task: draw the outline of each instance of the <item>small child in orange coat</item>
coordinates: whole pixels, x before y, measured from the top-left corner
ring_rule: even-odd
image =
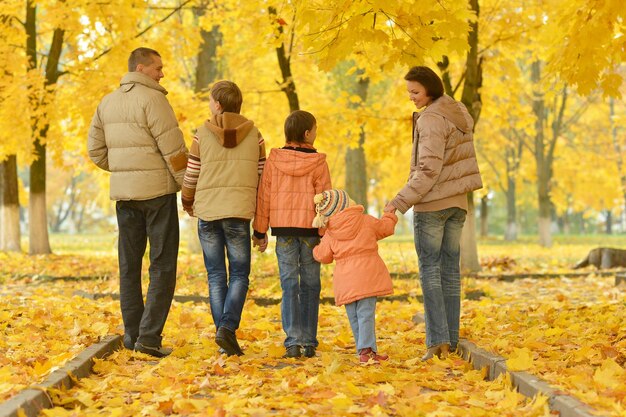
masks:
[[[376,344],[375,327],[375,312],[377,296],[393,294],[391,277],[385,263],[379,255],[377,241],[393,234],[398,219],[394,213],[385,212],[381,219],[365,214],[363,206],[355,204],[344,190],[331,189],[316,195],[314,199],[316,206],[317,215],[313,223],[313,227],[326,227],[326,232],[319,245],[314,248],[313,253],[315,259],[322,263],[330,263],[336,261],[333,283],[336,306],[345,305],[346,310],[352,330],[360,363],[377,362],[388,359],[387,355],[379,354]]]

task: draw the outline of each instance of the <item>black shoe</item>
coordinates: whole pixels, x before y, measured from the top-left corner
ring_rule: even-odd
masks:
[[[130,335],[126,334],[124,334],[123,340],[123,344],[124,348],[131,350],[134,350],[135,345],[137,337],[131,337]]]
[[[172,353],[172,349],[168,348],[158,347],[152,347],[144,345],[138,342],[136,342],[134,346],[134,351],[140,352],[146,354],[159,358],[166,357]]]
[[[316,349],[315,346],[305,346],[303,355],[308,358],[310,358],[315,357],[316,353]]]
[[[301,355],[301,350],[299,345],[293,345],[286,348],[286,352],[284,356],[282,357],[287,358],[299,358]]]
[[[216,333],[215,342],[222,348],[228,356],[237,355],[241,356],[243,353],[238,343],[236,336],[234,332],[224,327],[219,327]]]

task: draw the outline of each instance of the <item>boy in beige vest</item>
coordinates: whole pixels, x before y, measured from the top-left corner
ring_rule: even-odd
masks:
[[[209,105],[212,115],[197,131],[192,143],[182,189],[182,207],[189,215],[198,217],[198,232],[208,276],[210,309],[216,328],[216,342],[227,355],[243,355],[235,334],[240,324],[242,310],[248,290],[251,254],[250,222],[255,213],[257,186],[265,161],[264,140],[252,121],[239,114],[243,100],[241,92],[237,85],[230,81],[218,81],[211,89]],[[228,275],[226,270],[225,253],[228,258]]]

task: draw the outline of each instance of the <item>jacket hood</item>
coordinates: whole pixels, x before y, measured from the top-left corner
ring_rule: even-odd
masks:
[[[163,87],[157,82],[148,76],[140,72],[129,72],[125,74],[120,82],[120,86],[127,92],[131,90],[135,84],[141,84],[149,88],[151,88],[161,92],[165,95],[168,94],[167,90]]]
[[[205,126],[216,135],[219,143],[226,148],[233,148],[239,145],[248,135],[254,126],[254,122],[237,113],[224,112],[224,113],[212,116],[211,119],[205,122]]]
[[[356,205],[347,208],[335,215],[330,217],[328,221],[326,234],[327,233],[334,238],[341,241],[354,239],[360,230],[361,230],[364,217],[363,215],[364,207],[361,205]]]
[[[290,176],[298,177],[307,175],[326,160],[326,155],[321,153],[313,153],[301,152],[296,150],[286,149],[272,149],[267,161],[271,160],[277,169],[283,173]]]
[[[474,125],[474,121],[463,103],[455,100],[449,96],[444,94],[443,96],[433,101],[420,115],[431,113],[437,114],[444,117],[456,126],[460,130],[464,133],[468,133],[472,131]]]

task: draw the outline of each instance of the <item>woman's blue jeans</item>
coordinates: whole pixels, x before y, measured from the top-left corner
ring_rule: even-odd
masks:
[[[224,327],[234,332],[239,326],[242,312],[248,290],[251,258],[250,222],[246,220],[230,218],[211,221],[198,220],[198,234],[203,253],[204,261],[208,276],[210,309],[216,328]],[[226,269],[226,256],[228,260],[228,277]]]
[[[460,208],[455,207],[433,212],[414,212],[414,235],[416,251],[418,256],[420,281],[424,298],[424,303],[426,330],[426,344],[429,348],[437,345],[449,343],[452,350],[456,349],[459,337],[460,317],[460,244],[461,234],[466,215],[466,211]]]
[[[320,241],[319,237],[277,236],[276,248],[282,292],[281,314],[283,329],[286,335],[284,346],[288,347],[296,345],[318,347],[317,333],[320,293],[321,289],[320,274],[320,263],[314,259],[312,250]]]

